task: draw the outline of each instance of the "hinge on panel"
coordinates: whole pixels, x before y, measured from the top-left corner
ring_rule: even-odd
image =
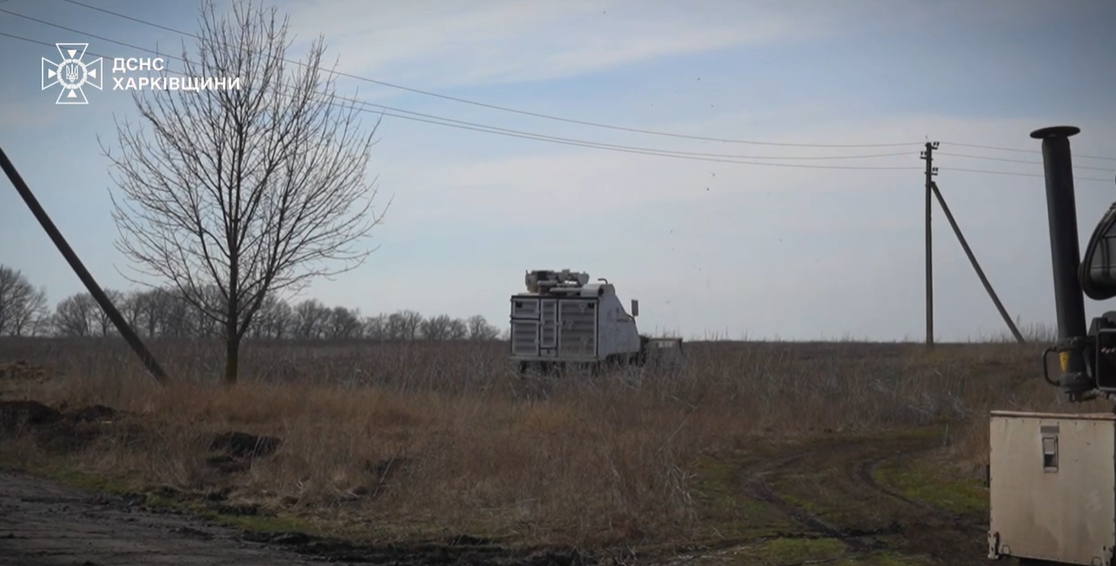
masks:
[[[1000,536],[998,532],[988,532],[988,558],[995,560],[1001,559],[1002,555],[1000,552]]]
[[[1093,557],[1092,562],[1093,566],[1112,566],[1114,557],[1114,549],[1110,547],[1102,547],[1102,552],[1100,557]]]

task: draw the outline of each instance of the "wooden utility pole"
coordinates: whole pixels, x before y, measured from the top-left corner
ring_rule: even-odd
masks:
[[[1007,311],[998,297],[963,235],[936,183],[931,182],[931,188],[939,203],[958,240],[981,282],[1007,326],[1018,343],[1025,343],[1025,339],[1012,320]]]
[[[927,142],[920,156],[926,163],[925,174],[925,247],[926,279],[926,344],[929,349],[934,347],[933,304],[933,274],[931,217],[933,198],[936,197],[962,248],[969,260],[986,291],[1017,342],[1024,343],[1025,339],[1011,319],[987,278],[962,233],[945,200],[933,179],[938,173],[937,167],[933,167],[933,152],[939,148],[939,142]]]
[[[932,349],[934,342],[933,307],[933,273],[932,250],[932,236],[931,221],[933,176],[937,175],[937,168],[933,167],[933,151],[938,148],[939,142],[927,142],[924,149],[921,153],[921,159],[926,162],[925,175],[925,263],[926,319],[926,345]]]
[[[49,217],[2,149],[0,149],[0,167],[6,175],[33,214],[94,299],[116,327],[124,339],[137,355],[155,380],[162,383],[167,379],[167,374],[148,350],[138,335],[112,303],[110,299],[89,272]]]

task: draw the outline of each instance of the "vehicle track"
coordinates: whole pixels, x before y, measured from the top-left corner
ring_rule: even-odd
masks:
[[[984,563],[983,526],[975,523],[972,517],[963,517],[925,501],[913,498],[876,480],[872,472],[885,463],[912,458],[934,449],[937,443],[933,439],[909,437],[892,439],[846,439],[818,442],[810,446],[760,459],[755,457],[742,464],[740,472],[742,490],[746,496],[764,502],[788,517],[807,534],[843,541],[851,554],[864,555],[888,549],[927,556],[942,564],[959,565]],[[809,495],[816,491],[819,500],[826,500],[841,511],[836,518],[819,514]],[[836,505],[833,498],[848,500],[848,505]],[[794,497],[788,497],[787,489],[793,489]],[[811,501],[808,509],[804,501]]]
[[[900,491],[881,484],[876,480],[873,474],[878,467],[884,463],[920,453],[926,450],[907,450],[860,461],[853,467],[849,469],[853,475],[853,479],[867,486],[880,493],[909,505],[923,508],[929,511],[938,511],[936,507],[925,502],[908,497]]]
[[[921,500],[909,497],[900,491],[880,483],[876,479],[874,473],[878,467],[891,461],[916,455],[928,451],[929,449],[899,452],[895,454],[882,456],[860,462],[851,470],[864,485],[869,486],[880,493],[911,506],[925,510],[927,514],[923,518],[923,522],[927,525],[939,525],[943,523],[951,523],[959,527],[963,526],[968,530],[984,532],[984,526],[972,524],[957,525],[957,516],[944,509]]]
[[[871,530],[843,528],[820,517],[816,514],[785,500],[771,484],[769,478],[776,477],[790,470],[795,470],[802,461],[818,455],[821,451],[812,449],[793,453],[768,461],[767,465],[753,471],[750,480],[746,482],[746,490],[750,496],[763,501],[772,506],[815,535],[842,541],[856,552],[879,550],[879,546],[864,539],[868,537],[895,533],[893,529],[881,529]]]

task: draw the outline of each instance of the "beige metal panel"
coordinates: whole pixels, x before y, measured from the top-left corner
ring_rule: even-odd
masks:
[[[998,536],[1000,552],[1007,555],[1079,564],[1108,564],[1116,541],[1116,422],[1111,415],[1067,415],[995,412],[990,420],[990,479],[991,533]]]

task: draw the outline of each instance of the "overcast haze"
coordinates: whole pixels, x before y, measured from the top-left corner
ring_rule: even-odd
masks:
[[[1116,3],[1099,1],[927,2],[901,1],[433,1],[289,0],[272,3],[289,14],[300,41],[287,56],[301,58],[306,40],[322,33],[341,72],[468,100],[577,120],[689,135],[782,144],[907,144],[899,147],[827,148],[712,142],[611,130],[479,107],[348,78],[339,80],[341,94],[403,110],[543,135],[664,150],[762,157],[897,156],[833,160],[768,160],[763,163],[910,168],[869,170],[806,168],[687,160],[546,143],[385,116],[371,162],[383,200],[395,200],[371,244],[381,246],[362,267],[304,291],[328,304],[360,308],[365,315],[408,308],[427,314],[483,315],[502,328],[507,324],[508,295],[522,290],[524,269],[569,267],[611,280],[624,300],[640,299],[640,330],[678,332],[687,337],[922,339],[924,330],[922,141],[940,141],[938,185],[1007,310],[1025,323],[1052,323],[1054,306],[1040,145],[1027,135],[1036,128],[1067,123],[1083,128],[1073,144],[1082,240],[1116,196],[1116,34]],[[126,259],[115,250],[107,165],[96,139],[114,143],[113,116],[136,118],[129,93],[111,90],[111,73],[102,92],[86,88],[89,106],[55,106],[56,90],[40,90],[40,58],[57,58],[54,42],[88,42],[90,51],[114,58],[152,55],[87,35],[177,54],[182,36],[59,0],[10,0],[0,5],[0,32],[35,39],[46,46],[0,35],[0,144],[102,286],[128,290]],[[935,211],[936,338],[955,341],[1006,330],[941,213]],[[5,179],[0,190],[0,263],[23,271],[34,284],[47,286],[52,304],[84,288]],[[82,0],[136,19],[196,32],[197,2]],[[963,147],[957,143],[1025,150],[1012,152]],[[1087,302],[1092,314],[1106,305]]]

